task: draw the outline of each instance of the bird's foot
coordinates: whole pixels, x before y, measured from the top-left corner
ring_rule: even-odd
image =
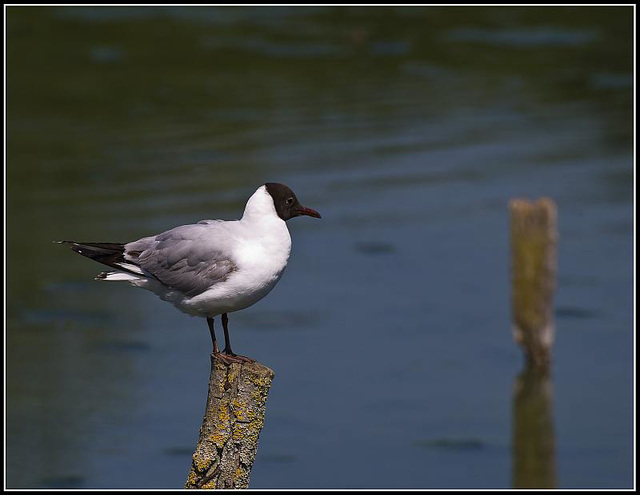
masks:
[[[221,352],[214,352],[215,356],[220,359],[228,363],[253,363],[257,362],[253,359],[245,356],[235,354],[231,351],[225,350]]]

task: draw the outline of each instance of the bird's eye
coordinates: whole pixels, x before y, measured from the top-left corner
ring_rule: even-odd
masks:
[[[287,199],[286,200],[286,204],[288,205],[292,205],[294,201],[295,200],[291,197]]]

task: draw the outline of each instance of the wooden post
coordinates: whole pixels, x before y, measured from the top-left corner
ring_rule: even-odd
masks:
[[[535,202],[519,199],[511,200],[509,205],[511,216],[512,299],[513,338],[523,349],[529,365],[545,368],[550,366],[551,352],[555,334],[554,325],[553,295],[555,291],[557,230],[556,223],[557,216],[555,203],[550,198],[542,198]]]
[[[248,488],[251,469],[257,450],[258,438],[264,422],[267,397],[274,375],[272,370],[257,362],[231,363],[215,357],[212,353],[207,403],[197,445],[192,458],[192,466],[184,488]]]

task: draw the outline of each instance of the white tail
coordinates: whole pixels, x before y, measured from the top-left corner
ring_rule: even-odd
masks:
[[[97,280],[118,281],[134,281],[143,279],[143,277],[139,277],[129,273],[121,272],[117,272],[102,272],[94,278]]]

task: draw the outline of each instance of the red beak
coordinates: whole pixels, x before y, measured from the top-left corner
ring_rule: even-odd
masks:
[[[301,206],[300,208],[296,209],[296,212],[300,215],[305,215],[310,216],[316,218],[321,218],[321,215],[316,211],[310,208],[305,207]]]

